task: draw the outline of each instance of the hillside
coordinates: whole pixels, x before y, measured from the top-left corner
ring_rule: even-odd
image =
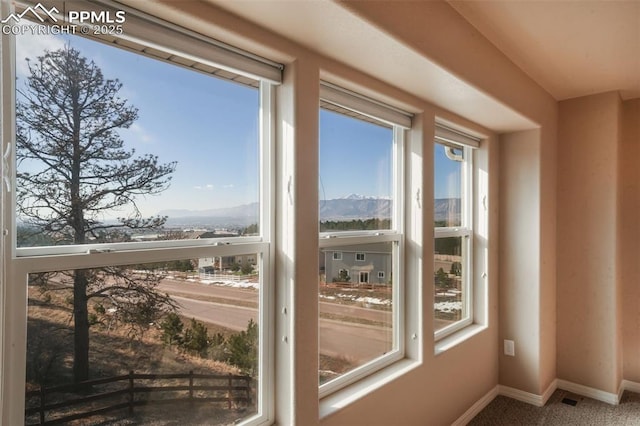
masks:
[[[258,203],[251,203],[227,208],[200,210],[174,209],[159,211],[159,215],[168,217],[167,225],[211,225],[219,227],[247,226],[258,221]],[[376,218],[381,219],[389,219],[391,215],[392,201],[387,198],[379,198],[352,194],[345,197],[327,200],[320,200],[319,205],[320,221],[335,221]],[[449,217],[460,217],[460,199],[436,199],[435,204],[435,220],[439,221]]]

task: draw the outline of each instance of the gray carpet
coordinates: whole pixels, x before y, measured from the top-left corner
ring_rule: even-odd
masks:
[[[497,397],[472,420],[469,425],[479,426],[483,425],[500,426],[545,425],[608,426],[613,425],[640,426],[640,394],[629,392],[625,392],[619,405],[615,406],[571,393],[563,390],[556,390],[550,398],[544,407],[538,407],[502,396]],[[568,404],[576,401],[575,406]]]

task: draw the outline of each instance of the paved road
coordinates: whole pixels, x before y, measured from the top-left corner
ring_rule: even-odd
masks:
[[[332,320],[320,319],[319,324],[319,349],[321,354],[336,357],[343,356],[350,360],[357,361],[360,365],[380,356],[391,349],[391,342],[393,337],[391,328],[385,328],[341,322]]]
[[[389,349],[392,333],[390,328],[352,323],[333,320],[320,319],[319,330],[320,352],[325,355],[334,356],[343,356],[353,361],[363,363],[382,355]],[[183,316],[205,322],[217,324],[237,331],[245,330],[248,322],[252,319],[257,322],[257,309],[229,304],[203,301],[180,296],[172,296],[180,305],[180,311]],[[257,291],[252,290],[164,280],[160,287],[164,291],[170,293],[175,292],[183,294],[204,295],[215,297],[223,297],[230,300],[257,301]],[[390,321],[390,313],[382,311],[351,306],[321,302],[320,311],[339,315],[364,318],[375,321]]]
[[[219,325],[237,331],[245,330],[250,319],[257,323],[257,309],[225,304],[214,303],[185,298],[183,297],[173,296],[173,299],[177,301],[180,305],[180,313],[187,318],[195,318],[196,320]]]
[[[196,296],[205,296],[258,303],[258,291],[253,289],[247,289],[214,285],[209,285],[193,282],[164,279],[159,285],[159,289],[170,294],[178,293],[182,295],[190,294]],[[319,305],[320,312],[330,314],[358,318],[389,324],[391,321],[391,313],[392,312],[349,305],[344,305],[327,302],[320,302]]]
[[[180,281],[168,279],[163,279],[157,288],[170,294],[177,293],[199,295],[203,295],[228,299],[258,302],[258,291],[251,289],[244,289],[240,288],[201,284],[196,282]]]

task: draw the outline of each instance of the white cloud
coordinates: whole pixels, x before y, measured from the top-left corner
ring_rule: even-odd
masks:
[[[214,189],[216,187],[212,184],[208,184],[204,185],[198,185],[193,187],[194,189],[199,190],[208,190],[210,191]]]
[[[141,142],[147,144],[152,143],[154,140],[153,136],[143,127],[137,123],[133,123],[128,130],[131,134],[131,138],[132,138],[131,142]]]
[[[16,74],[18,78],[26,78],[29,74],[28,64],[26,60],[28,58],[34,61],[40,56],[44,54],[46,50],[53,51],[62,48],[65,43],[62,39],[52,35],[35,35],[30,33],[30,31],[25,31],[24,35],[16,36]],[[22,24],[31,26],[36,24]]]

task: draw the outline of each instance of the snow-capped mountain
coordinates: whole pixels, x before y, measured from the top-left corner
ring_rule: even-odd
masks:
[[[339,198],[319,201],[319,211],[320,221],[346,221],[358,219],[390,219],[392,211],[392,199],[358,194],[350,194]],[[218,223],[226,225],[232,224],[244,226],[258,222],[258,203],[252,203],[228,208],[201,210],[166,210],[158,213],[162,216],[168,216],[168,223]],[[435,221],[459,217],[461,205],[459,199],[435,199],[434,217]]]

